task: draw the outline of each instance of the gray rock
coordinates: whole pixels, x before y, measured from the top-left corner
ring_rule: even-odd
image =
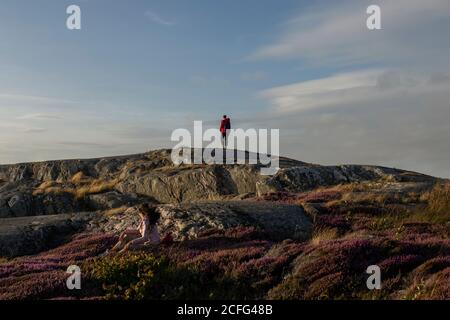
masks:
[[[432,177],[412,172],[388,168],[373,166],[349,165],[341,166],[297,166],[281,169],[278,173],[267,180],[264,185],[269,185],[273,189],[278,189],[275,191],[283,191],[300,192],[310,190],[322,186],[328,186],[354,182],[374,181],[378,180],[389,181],[404,181],[429,182],[437,180]]]
[[[7,218],[12,216],[14,214],[10,211],[9,207],[1,205],[0,208],[0,219],[3,218]]]
[[[0,257],[13,257],[34,254],[54,247],[60,244],[75,232],[82,230],[88,221],[92,219],[92,214],[88,213],[79,213],[75,215],[70,214],[47,216],[11,218],[1,219],[0,224]]]
[[[76,199],[70,194],[49,194],[45,195],[41,195],[33,197],[33,209],[28,215],[47,215],[78,212],[85,210],[87,207],[85,201]]]
[[[203,232],[214,229],[223,230],[242,226],[247,227],[254,227],[265,232],[270,238],[278,240],[287,239],[305,240],[310,237],[312,230],[312,222],[300,206],[273,203],[269,202],[241,201],[207,201],[203,202],[163,205],[157,206],[162,218],[158,224],[161,236],[171,233],[175,240],[195,239]],[[136,228],[140,221],[138,214],[131,208],[121,214],[113,216],[106,216],[98,215],[95,223],[91,223],[93,231],[114,232],[119,233],[130,228]]]
[[[75,199],[72,194],[47,194],[34,196],[31,190],[26,191],[6,192],[0,195],[0,217],[6,218],[11,217],[18,217],[46,215],[84,211],[82,210],[88,207],[84,201]]]
[[[17,217],[25,216],[29,215],[28,214],[31,210],[32,203],[32,199],[31,195],[26,194],[22,193],[17,193],[8,201],[8,205],[13,215]]]
[[[99,210],[113,208],[134,203],[128,196],[135,194],[164,203],[178,203],[205,200],[229,199],[243,197],[248,194],[260,196],[265,193],[281,191],[301,192],[319,187],[351,182],[376,181],[411,181],[415,183],[437,181],[434,178],[406,171],[373,166],[346,165],[342,166],[323,166],[313,165],[290,159],[280,158],[280,170],[275,176],[262,176],[259,171],[260,165],[237,164],[231,165],[188,165],[174,166],[170,159],[170,150],[156,150],[144,154],[85,160],[68,160],[0,166],[0,217],[66,213],[87,210]],[[115,179],[119,181],[116,186],[117,193],[107,193],[89,196],[86,202],[77,200],[68,194],[32,196],[33,188],[48,180],[69,181],[74,174],[81,171],[88,176],[106,180]]]
[[[137,173],[131,174],[128,178],[117,185],[116,189],[123,193],[135,193],[148,196],[153,198],[160,202],[167,203],[191,201],[202,199],[215,199],[221,196],[237,194],[238,192],[236,185],[231,179],[226,170],[218,166],[195,166],[191,167],[170,168],[165,170],[157,170],[142,174]]]
[[[96,210],[105,210],[117,208],[124,206],[131,206],[136,204],[142,201],[136,194],[122,194],[113,190],[112,192],[108,192],[99,194],[91,195],[88,198],[88,205],[91,209]]]
[[[316,221],[317,216],[320,214],[320,204],[308,203],[303,203],[302,206],[306,214],[314,221]]]
[[[0,251],[10,255],[27,254],[47,247],[54,239],[57,243],[66,235],[83,228],[94,231],[119,232],[129,227],[136,227],[139,222],[138,215],[129,211],[113,216],[92,213],[87,216],[76,212],[102,210],[129,206],[142,202],[154,201],[168,204],[161,206],[161,233],[172,232],[177,240],[198,237],[201,232],[213,228],[223,229],[241,226],[253,226],[266,231],[270,237],[278,239],[307,239],[311,234],[311,218],[318,214],[312,206],[302,207],[241,200],[255,195],[259,196],[265,193],[282,191],[303,192],[322,186],[329,186],[343,183],[372,181],[383,184],[411,184],[411,191],[419,185],[424,189],[428,188],[439,179],[412,172],[375,166],[348,165],[336,166],[320,166],[280,157],[280,171],[272,176],[261,176],[260,171],[261,165],[240,164],[224,165],[189,165],[173,166],[170,157],[170,150],[158,150],[140,154],[96,159],[51,161],[0,166]],[[34,189],[45,181],[56,181],[73,188],[70,179],[79,171],[86,176],[107,181],[113,179],[117,181],[116,190],[87,196],[83,199],[77,199],[70,193],[33,194]],[[240,201],[223,201],[237,198]]]
[[[240,201],[216,201],[212,202],[207,202],[193,203],[178,205],[164,205],[159,207],[161,218],[159,225],[161,233],[165,234],[169,232],[178,240],[197,238],[202,232],[212,229],[227,229],[235,227],[244,226],[255,227],[264,231],[272,238],[279,240],[288,238],[292,239],[301,240],[308,239],[312,231],[312,224],[310,220],[299,206],[291,205],[283,205],[266,202]]]

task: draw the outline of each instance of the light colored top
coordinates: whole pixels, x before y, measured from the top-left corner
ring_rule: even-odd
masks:
[[[154,244],[159,244],[161,240],[160,238],[159,231],[157,225],[154,225],[150,233],[149,243]]]
[[[159,244],[160,242],[160,237],[157,225],[150,225],[148,217],[146,217],[141,223],[138,228],[141,235],[148,243],[155,244]]]
[[[141,222],[138,228],[139,231],[142,237],[147,238],[149,237],[150,233],[150,228],[151,228],[148,217],[145,217]]]

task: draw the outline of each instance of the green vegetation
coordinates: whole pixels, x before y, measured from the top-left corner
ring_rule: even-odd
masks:
[[[420,186],[412,192],[409,188],[403,193],[397,192],[396,185],[374,187],[361,184],[350,184],[297,194],[287,193],[277,194],[268,201],[291,202],[311,205],[317,212],[314,216],[314,233],[308,242],[300,242],[287,239],[283,241],[270,240],[266,235],[251,227],[209,231],[195,239],[165,244],[136,253],[99,257],[107,248],[111,248],[117,240],[115,235],[85,235],[51,251],[36,256],[7,261],[0,259],[0,277],[9,283],[0,293],[0,299],[19,299],[65,297],[69,294],[64,286],[65,282],[54,279],[66,279],[65,268],[74,262],[82,267],[84,278],[82,296],[78,298],[123,299],[127,300],[170,299],[313,299],[448,299],[450,295],[450,260],[449,223],[450,219],[449,184]],[[369,265],[379,265],[382,271],[382,290],[368,291],[366,284],[367,276],[366,269]],[[83,187],[90,190],[96,183],[80,174],[72,179],[72,189],[77,190]],[[41,186],[46,193],[49,188],[62,187],[60,183],[48,182]],[[112,215],[125,211],[126,207],[106,211],[105,215]],[[36,280],[42,291],[36,292]]]
[[[164,299],[225,299],[238,298],[240,294],[239,290],[234,289],[240,287],[228,277],[218,274],[212,277],[191,266],[177,265],[165,257],[159,257],[146,253],[122,255],[95,260],[94,263],[90,263],[85,266],[88,271],[89,277],[93,283],[102,288],[107,299],[143,300]]]

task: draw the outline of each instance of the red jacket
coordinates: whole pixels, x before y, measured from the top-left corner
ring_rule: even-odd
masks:
[[[220,125],[220,131],[222,134],[226,132],[227,129],[230,129],[231,125],[230,119],[228,118],[224,119],[222,119]]]

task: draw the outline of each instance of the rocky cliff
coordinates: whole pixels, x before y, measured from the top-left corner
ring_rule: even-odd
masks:
[[[48,214],[68,213],[87,210],[109,209],[138,202],[146,197],[160,203],[178,203],[202,200],[229,199],[252,195],[260,196],[264,193],[282,191],[298,192],[310,190],[320,186],[327,186],[345,183],[382,180],[387,181],[402,181],[433,182],[434,178],[413,172],[374,166],[347,165],[337,166],[319,166],[284,158],[280,160],[281,168],[276,175],[268,177],[259,174],[260,165],[186,165],[176,166],[171,163],[169,150],[160,150],[137,155],[85,160],[68,160],[0,166],[0,217],[30,216]],[[81,196],[77,196],[80,190],[85,192]]]
[[[142,202],[160,203],[163,216],[161,225],[164,230],[172,232],[177,240],[195,237],[201,232],[213,228],[223,229],[240,226],[255,226],[266,231],[275,238],[307,239],[311,229],[310,222],[301,208],[296,206],[258,203],[252,200],[271,193],[284,192],[298,193],[321,187],[351,183],[374,182],[378,181],[432,185],[437,179],[417,173],[375,166],[348,165],[336,166],[320,166],[285,158],[280,158],[280,170],[275,176],[264,176],[260,174],[260,165],[241,164],[225,165],[174,165],[170,158],[170,150],[159,150],[140,154],[96,159],[51,161],[0,166],[0,254],[9,256],[32,253],[59,241],[63,241],[63,236],[75,232],[81,228],[95,230],[106,230],[118,232],[136,222],[136,215],[123,215],[127,208]]]

